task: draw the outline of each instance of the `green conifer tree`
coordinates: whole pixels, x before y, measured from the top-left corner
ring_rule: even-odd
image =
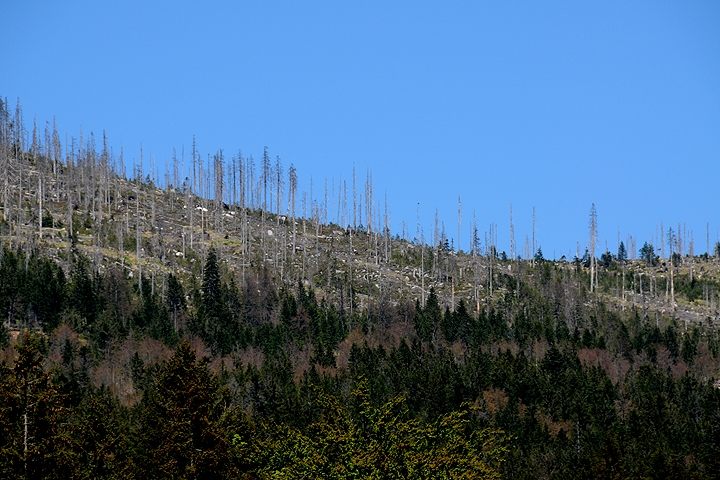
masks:
[[[208,359],[197,359],[195,352],[186,340],[178,346],[174,354],[159,370],[155,383],[145,392],[140,409],[139,456],[139,475],[146,478],[178,478],[197,479],[226,478],[234,473],[227,437],[222,425],[226,406],[229,400],[229,391],[221,386],[217,377],[208,370]]]

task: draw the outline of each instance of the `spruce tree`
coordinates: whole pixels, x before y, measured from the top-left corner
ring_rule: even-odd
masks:
[[[41,351],[43,340],[41,336],[26,334],[16,346],[17,356],[12,369],[1,367],[0,376],[0,476],[7,478],[32,479],[70,478],[76,468],[75,459],[67,425],[69,414],[62,395],[51,380],[51,375],[43,368],[44,356]]]
[[[142,402],[140,416],[142,426],[139,433],[140,455],[138,459],[140,469],[139,476],[147,478],[176,478],[199,479],[226,478],[235,473],[231,463],[227,437],[221,425],[226,404],[229,400],[227,389],[221,387],[219,379],[208,370],[208,359],[197,359],[195,352],[186,340],[178,346],[173,356],[162,367],[157,375],[155,384],[146,392]]]

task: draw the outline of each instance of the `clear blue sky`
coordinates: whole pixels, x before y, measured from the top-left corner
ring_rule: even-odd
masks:
[[[172,148],[190,147],[194,133],[203,155],[220,149],[261,157],[263,146],[298,168],[303,190],[313,176],[316,197],[325,178],[350,179],[353,163],[362,179],[371,168],[376,198],[388,198],[394,232],[404,219],[414,236],[417,206],[426,236],[432,231],[436,207],[450,237],[457,237],[457,197],[464,207],[461,248],[468,249],[470,221],[475,210],[482,232],[497,223],[499,250],[509,250],[509,210],[512,202],[519,253],[532,227],[532,208],[536,207],[538,242],[547,257],[569,254],[587,243],[590,205],[596,203],[601,246],[616,252],[618,233],[636,235],[638,248],[655,234],[661,219],[668,228],[681,222],[694,232],[697,253],[705,251],[707,221],[714,244],[720,227],[720,1],[579,2],[137,2],[53,2],[5,0],[0,17],[0,96],[21,101],[29,129],[35,116],[40,125],[56,116],[62,134],[105,130],[116,154],[123,144],[127,159],[138,158],[140,146],[160,164],[172,155]]]

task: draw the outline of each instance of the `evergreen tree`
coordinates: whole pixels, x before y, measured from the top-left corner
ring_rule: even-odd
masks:
[[[227,477],[235,472],[231,458],[228,440],[223,427],[223,414],[229,398],[229,392],[221,386],[217,377],[208,370],[208,359],[197,360],[195,352],[186,341],[178,346],[174,354],[159,370],[154,384],[144,396],[140,406],[140,421],[138,461],[139,475],[146,478],[173,478],[206,479]]]
[[[77,324],[72,326],[76,329],[82,331],[88,330],[93,331],[98,311],[98,298],[97,291],[99,286],[94,280],[91,274],[88,270],[87,260],[84,256],[78,255],[72,272],[68,295],[69,308],[75,312],[77,320]]]
[[[22,295],[24,292],[25,276],[24,271],[20,265],[23,260],[24,255],[20,252],[16,253],[4,247],[0,263],[0,311],[4,320],[11,324],[16,324],[24,320],[24,306],[22,300]]]
[[[443,317],[442,312],[437,295],[433,287],[431,287],[426,303],[425,307],[421,309],[417,307],[414,319],[415,329],[417,334],[422,341],[428,341],[435,340],[437,332]]]
[[[133,464],[128,436],[129,422],[125,410],[120,404],[119,400],[106,386],[96,389],[92,389],[85,397],[75,413],[72,427],[75,444],[75,450],[79,456],[81,478],[126,478],[132,474]]]
[[[617,256],[618,261],[623,262],[627,260],[627,252],[624,243],[621,241],[618,247],[618,251]]]
[[[457,315],[450,311],[449,307],[446,307],[445,313],[442,317],[440,325],[440,329],[442,332],[443,336],[448,343],[453,343],[458,337],[460,330]]]
[[[653,266],[657,264],[657,258],[655,254],[654,247],[646,242],[645,242],[639,251],[640,258],[643,259],[648,266]]]
[[[171,312],[174,330],[177,332],[179,327],[179,317],[181,312],[186,308],[185,293],[183,288],[176,276],[171,273],[168,277],[168,288],[166,297],[168,306]]]
[[[43,369],[42,337],[25,334],[20,343],[16,344],[17,356],[12,370],[2,367],[2,384],[0,388],[0,472],[5,478],[36,479],[71,478],[76,468],[76,457],[67,423],[69,412],[57,387],[52,383],[50,374]]]
[[[214,353],[225,355],[229,353],[235,344],[237,332],[226,303],[227,288],[223,284],[221,277],[215,249],[211,248],[208,253],[203,276],[202,289],[198,314],[203,338],[209,343]]]
[[[168,345],[174,346],[177,341],[177,335],[170,318],[169,314],[158,293],[154,293],[149,279],[145,278],[142,281],[142,293],[140,305],[133,317],[133,323],[136,333],[144,333],[155,339],[163,342]]]

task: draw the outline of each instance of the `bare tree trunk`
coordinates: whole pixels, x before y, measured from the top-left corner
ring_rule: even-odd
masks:
[[[72,239],[76,233],[73,230],[73,209],[72,186],[72,178],[74,167],[74,143],[72,146],[72,156],[68,155],[66,163],[66,177],[67,209],[67,222],[66,220],[68,234],[67,249],[67,258],[70,259],[70,252],[72,244]]]
[[[424,266],[425,268],[424,257],[424,249],[425,245],[424,232],[421,236],[421,292],[422,304],[424,308],[425,302],[425,283],[424,281],[425,275]]]
[[[354,164],[353,167],[353,230],[357,230],[357,195],[356,176],[356,172]]]
[[[366,204],[366,229],[368,233],[372,232],[373,228],[373,212],[374,208],[373,201],[373,189],[372,172],[368,169],[366,180],[365,196]]]
[[[596,283],[594,280],[596,274],[595,255],[595,247],[597,240],[597,214],[594,202],[591,207],[590,220],[590,260],[591,264],[590,287],[590,293],[594,292]]]
[[[672,311],[675,311],[674,287],[674,266],[671,260],[670,277],[670,293],[671,297],[670,298]]]
[[[531,261],[533,268],[535,265],[535,255],[537,251],[536,238],[536,209],[537,208],[533,207],[532,214],[532,251],[530,252],[531,256]]]
[[[480,310],[479,285],[478,287],[479,279],[478,263],[479,251],[479,241],[477,223],[475,212],[473,212],[472,241],[471,248],[473,267],[473,289],[476,307],[476,314],[479,314]]]
[[[490,247],[488,252],[489,268],[489,297],[492,298],[493,294],[493,258],[495,254],[494,235],[494,225],[495,224],[491,223],[490,228]]]
[[[139,293],[142,297],[142,257],[141,236],[140,215],[139,211],[140,195],[140,183],[142,176],[142,151],[141,149],[140,161],[140,165],[137,176],[136,183],[136,257],[138,264],[138,285]]]
[[[297,175],[295,167],[291,163],[289,174],[290,187],[291,207],[291,213],[293,233],[292,246],[293,258],[295,257],[296,245],[297,224],[296,219],[296,205],[297,183]]]
[[[436,207],[434,219],[434,228],[432,242],[433,240],[433,269],[432,274],[435,280],[437,280],[439,276],[438,260],[439,240],[439,223],[438,208]]]
[[[661,219],[660,226],[660,233],[659,240],[661,244],[661,258],[663,261],[666,257],[665,256],[665,251],[664,234],[665,236],[663,222]]]
[[[387,196],[387,192],[385,192],[385,209],[384,222],[385,244],[385,262],[386,264],[390,263],[390,244],[391,246],[390,237],[390,221],[388,209]]]
[[[690,263],[689,272],[689,279],[692,286],[693,278],[694,256],[695,251],[694,248],[694,233],[691,229],[690,234],[690,238],[688,252],[689,259]]]
[[[38,210],[39,218],[39,238],[42,242],[42,225],[43,209],[42,186],[42,181],[38,171],[38,202],[39,206]]]
[[[670,294],[671,310],[675,312],[674,287],[674,250],[677,245],[677,237],[671,226],[668,230],[667,237],[669,249],[669,266],[670,284],[669,288],[670,290]]]

